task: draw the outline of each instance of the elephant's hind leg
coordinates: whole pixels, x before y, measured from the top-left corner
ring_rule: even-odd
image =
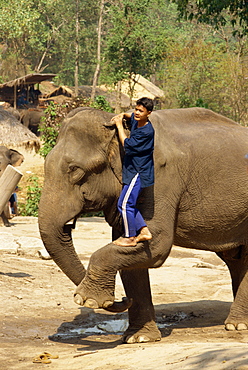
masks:
[[[161,334],[155,322],[155,314],[154,307],[152,303],[148,270],[146,269],[136,269],[134,270],[125,270],[121,271],[121,276],[127,297],[133,299],[133,303],[129,310],[129,326],[123,335],[122,340],[125,343],[133,343],[150,342],[159,341],[161,338]]]
[[[234,298],[234,301],[231,306],[230,312],[225,322],[225,326],[226,330],[248,330],[248,247],[243,245],[232,250],[218,254],[226,263],[229,269],[231,275]]]

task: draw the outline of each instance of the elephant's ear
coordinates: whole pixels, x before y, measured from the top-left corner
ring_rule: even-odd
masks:
[[[120,183],[121,185],[122,183],[122,161],[124,154],[124,153],[123,149],[118,140],[116,134],[111,141],[108,150],[108,161],[113,172],[116,177]]]
[[[17,151],[13,149],[9,149],[10,161],[11,165],[14,166],[20,166],[24,160],[24,156],[20,153]]]

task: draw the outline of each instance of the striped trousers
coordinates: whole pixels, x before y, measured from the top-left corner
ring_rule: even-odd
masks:
[[[141,186],[140,177],[138,172],[132,180],[130,184],[124,185],[118,201],[118,209],[121,214],[123,220],[123,224],[125,232],[125,237],[131,237],[136,236],[141,228],[147,226],[140,212],[136,207],[137,199],[141,190]]]

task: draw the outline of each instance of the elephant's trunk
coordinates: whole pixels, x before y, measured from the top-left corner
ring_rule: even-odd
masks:
[[[50,222],[48,218],[44,217],[44,215],[41,216],[41,212],[39,212],[39,226],[41,237],[46,248],[48,252],[55,262],[61,269],[69,278],[75,285],[79,285],[85,275],[85,269],[83,265],[79,259],[72,242],[71,232],[72,226],[70,225],[66,225],[59,227],[57,224],[55,227],[55,221]]]

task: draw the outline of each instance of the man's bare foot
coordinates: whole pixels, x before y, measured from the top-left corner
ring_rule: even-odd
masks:
[[[141,227],[140,234],[136,237],[136,241],[137,243],[139,242],[148,240],[152,239],[152,235],[149,230],[148,227],[143,227],[142,229]]]
[[[114,241],[112,242],[116,245],[121,246],[135,246],[137,245],[136,238],[134,237],[120,237]]]

